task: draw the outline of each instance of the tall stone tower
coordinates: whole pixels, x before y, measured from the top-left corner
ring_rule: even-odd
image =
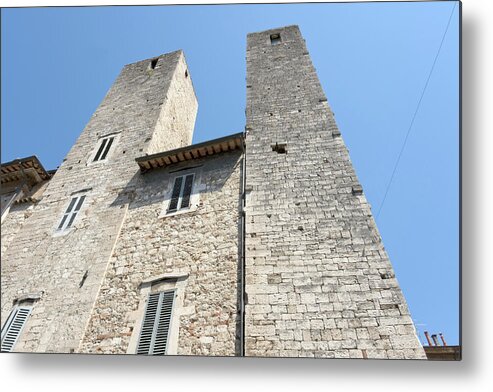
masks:
[[[58,352],[76,352],[79,347],[128,208],[135,193],[135,183],[139,177],[139,169],[134,158],[162,151],[175,149],[190,144],[197,110],[197,103],[183,53],[178,51],[125,66],[117,79],[55,174],[48,184],[39,203],[25,215],[26,219],[19,223],[23,229],[17,231],[8,248],[2,251],[2,320],[8,320],[13,305],[18,306],[21,311],[30,312],[29,327],[16,341],[8,342],[7,350],[15,343],[15,351]]]
[[[245,352],[247,356],[295,356],[345,358],[426,358],[419,342],[408,310],[361,187],[307,51],[305,44],[297,25],[247,35],[246,180],[246,279]]]
[[[156,355],[301,356],[344,358],[426,358],[371,213],[298,28],[293,26],[248,35],[246,135],[240,133],[191,145],[198,104],[182,51],[126,65],[55,174],[45,171],[34,156],[1,165],[2,240],[1,286],[2,294],[2,351],[107,353]]]

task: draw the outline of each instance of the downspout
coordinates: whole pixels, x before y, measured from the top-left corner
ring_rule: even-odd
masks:
[[[242,161],[241,196],[241,200],[240,207],[241,205],[240,218],[240,288],[241,292],[240,299],[240,356],[245,356],[245,298],[246,294],[245,289],[245,247],[246,225],[245,217],[246,195],[245,191],[246,185],[246,147],[245,143],[246,137],[246,131],[245,131],[242,142],[242,152],[243,156]]]

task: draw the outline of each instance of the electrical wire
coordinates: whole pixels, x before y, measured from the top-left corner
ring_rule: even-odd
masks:
[[[432,74],[434,69],[444,41],[450,25],[451,20],[457,4],[457,2],[454,2],[454,5],[450,14],[446,28],[443,35],[432,65],[420,97],[413,115],[404,140],[390,178],[385,191],[384,196],[377,212],[376,216],[377,220],[386,200],[390,187],[392,183],[398,166],[409,137],[411,131],[416,117],[420,107],[423,97],[427,88]]]

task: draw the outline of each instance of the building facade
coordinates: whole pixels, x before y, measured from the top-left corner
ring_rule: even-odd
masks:
[[[358,358],[426,358],[356,174],[297,25],[247,35],[247,118],[244,132],[198,144],[190,144],[198,105],[183,52],[179,51],[125,66],[82,133],[56,172],[46,172],[35,156],[2,164],[2,351],[130,354]]]

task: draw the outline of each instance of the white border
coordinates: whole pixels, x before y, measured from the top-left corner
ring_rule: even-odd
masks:
[[[132,391],[150,389],[167,389],[211,391],[217,392],[234,390],[253,392],[265,390],[280,390],[284,392],[306,390],[331,390],[376,392],[389,391],[409,392],[446,391],[487,391],[493,383],[489,345],[493,315],[491,309],[493,265],[490,247],[493,216],[491,169],[493,165],[493,123],[491,113],[493,98],[493,52],[490,47],[493,40],[492,1],[478,0],[463,0],[463,72],[464,76],[463,171],[463,227],[464,341],[464,360],[458,363],[398,361],[376,361],[292,359],[241,359],[219,358],[145,358],[134,356],[42,355],[1,354],[2,387],[18,389],[22,379],[22,391],[66,391],[68,386],[73,392],[102,391]],[[27,1],[4,0],[1,5],[21,5],[102,4],[95,1]],[[118,4],[137,4],[120,0]],[[157,4],[152,0],[148,0],[145,4]],[[116,4],[115,0],[104,4]]]

